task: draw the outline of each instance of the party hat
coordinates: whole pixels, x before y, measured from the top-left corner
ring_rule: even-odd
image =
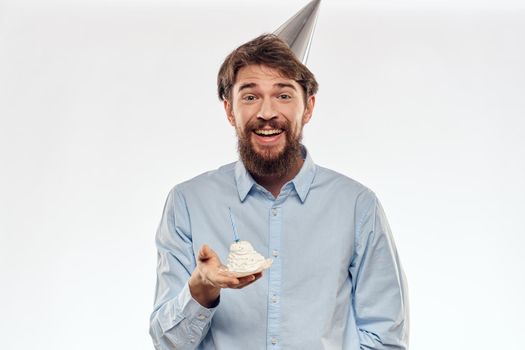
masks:
[[[278,28],[274,33],[276,35],[288,44],[291,49],[302,63],[306,64],[311,43],[319,10],[320,0],[311,1],[292,17]]]

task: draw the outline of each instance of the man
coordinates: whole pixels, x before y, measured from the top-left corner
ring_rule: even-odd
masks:
[[[218,91],[230,123],[237,131],[240,160],[177,185],[169,194],[156,238],[158,253],[158,276],[154,311],[152,315],[150,332],[157,349],[350,349],[407,349],[408,319],[404,278],[385,215],[374,193],[352,179],[315,164],[301,141],[303,127],[312,117],[318,85],[312,73],[296,57],[286,44],[274,35],[263,35],[239,47],[226,58],[218,74]],[[233,236],[228,213],[230,207],[235,214],[240,239],[250,241],[257,251],[273,258],[273,265],[265,272],[238,278],[225,271],[221,262],[227,255]]]

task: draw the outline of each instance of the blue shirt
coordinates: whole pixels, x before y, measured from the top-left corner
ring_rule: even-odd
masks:
[[[381,205],[373,192],[350,178],[314,164],[307,153],[303,166],[294,179],[285,184],[277,198],[254,181],[240,161],[203,174],[174,187],[168,196],[156,238],[158,253],[157,280],[154,310],[151,316],[150,331],[156,349],[216,349],[220,350],[251,349],[299,349],[303,350],[342,349],[348,350],[371,349],[406,349],[408,340],[408,308],[405,281],[389,226]],[[192,298],[187,282],[196,265],[195,256],[202,245],[207,244],[216,251],[222,261],[226,261],[233,236],[228,207],[235,215],[239,239],[249,241],[258,252],[273,259],[273,263],[260,280],[243,289],[222,289],[218,307],[207,309]]]

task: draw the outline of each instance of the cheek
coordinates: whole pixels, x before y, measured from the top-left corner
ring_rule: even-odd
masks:
[[[242,107],[238,107],[233,109],[233,114],[237,125],[245,125],[255,114],[256,116],[256,111],[254,111],[254,108],[244,106]]]
[[[305,110],[302,108],[290,108],[287,114],[284,115],[286,115],[289,122],[294,129],[297,129],[301,127],[303,123],[304,115]]]
[[[233,123],[233,125],[236,130],[236,133],[239,135],[244,135],[245,133],[245,131],[249,122],[249,120],[241,115],[235,115],[234,125]]]
[[[301,121],[299,121],[295,124],[294,129],[294,137],[296,137],[301,133],[302,127],[303,125]]]
[[[303,117],[306,111],[302,102],[300,103],[292,103],[282,106],[282,107],[281,111],[290,119],[298,120],[302,120]]]

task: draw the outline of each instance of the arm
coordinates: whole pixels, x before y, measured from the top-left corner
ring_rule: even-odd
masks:
[[[222,265],[218,257],[213,250],[206,246],[201,247],[196,260],[193,249],[190,220],[185,201],[180,193],[174,188],[168,196],[156,237],[156,244],[158,253],[157,276],[154,310],[150,318],[150,334],[156,349],[195,349],[206,335],[210,327],[213,315],[219,302],[220,288],[243,288],[261,277],[261,274],[237,278],[221,271]]]
[[[355,313],[357,329],[360,341],[360,350],[391,350],[395,349],[404,350],[408,349],[408,333],[409,323],[407,291],[405,278],[398,257],[391,232],[384,212],[379,202],[373,193],[366,191],[359,199],[356,208],[357,217],[355,253],[350,268],[353,290],[353,306]]]
[[[174,188],[169,194],[166,201],[161,221],[156,234],[157,258],[157,278],[154,309],[150,319],[150,334],[156,349],[195,349],[208,331],[215,308],[206,308],[200,305],[192,296],[187,282],[196,266],[196,262],[193,252],[190,222],[184,199]]]

